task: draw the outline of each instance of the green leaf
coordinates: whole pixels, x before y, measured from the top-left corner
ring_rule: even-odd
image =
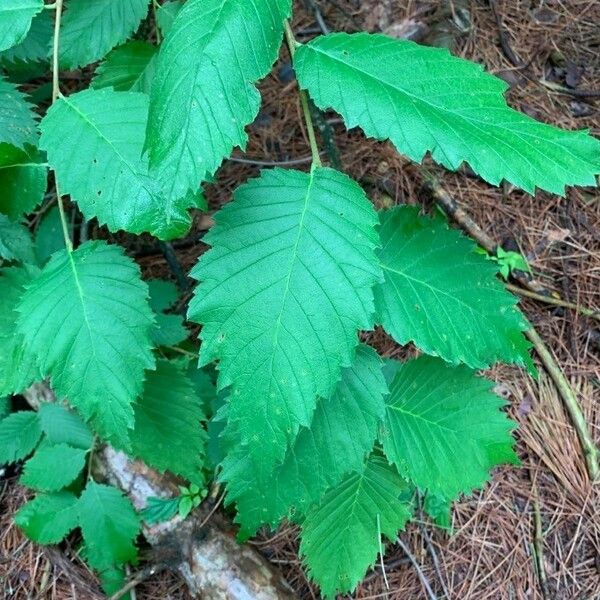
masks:
[[[452,533],[452,503],[439,495],[428,493],[425,498],[423,507],[425,511],[437,526]]]
[[[249,445],[249,454],[266,464],[282,459],[288,442],[294,438],[300,426],[310,424],[317,396],[328,398],[340,377],[342,368],[351,364],[358,341],[357,330],[372,328],[372,285],[381,277],[374,251],[377,241],[374,212],[362,189],[345,175],[328,168],[316,168],[309,174],[291,170],[275,169],[263,172],[261,177],[238,188],[231,203],[215,215],[216,224],[203,240],[213,248],[203,255],[191,275],[201,281],[189,309],[189,318],[202,324],[201,364],[220,359],[219,388],[232,386],[229,419],[239,425],[241,442]]]
[[[168,35],[173,25],[176,16],[183,4],[183,0],[172,0],[162,3],[156,13],[156,17],[157,23],[163,35],[164,36]]]
[[[0,395],[20,393],[35,381],[43,378],[37,365],[37,360],[34,354],[26,343],[23,336],[17,330],[17,322],[18,316],[17,307],[25,290],[25,286],[29,284],[37,272],[32,269],[24,267],[11,267],[0,270],[0,346],[2,350],[0,354]]]
[[[0,198],[0,213],[3,213],[13,220],[18,220],[24,215],[30,213],[43,201],[47,183],[47,166],[43,154],[28,146],[25,151],[8,144],[0,144],[0,188],[3,192]]]
[[[332,597],[337,593],[352,592],[369,567],[373,565],[379,553],[383,552],[381,535],[393,540],[411,516],[410,508],[405,498],[409,489],[408,484],[401,479],[395,470],[381,457],[372,455],[361,472],[349,475],[338,485],[330,489],[317,506],[310,510],[302,526],[300,553],[308,568],[309,576],[318,583],[324,597]]]
[[[25,63],[48,62],[50,54],[53,31],[53,24],[52,11],[48,10],[44,10],[35,16],[31,22],[31,27],[23,40],[18,44],[0,53],[0,61],[2,65],[8,68],[14,65],[21,65]]]
[[[385,410],[384,395],[388,392],[381,368],[381,361],[374,350],[366,346],[359,346],[353,365],[342,372],[342,378],[331,398],[319,400],[310,427],[301,429],[287,452],[283,464],[265,472],[249,458],[245,447],[236,444],[224,461],[221,480],[227,481],[227,503],[236,502],[238,515],[235,520],[242,526],[239,537],[250,538],[263,523],[275,527],[283,517],[297,518],[303,514],[308,506],[318,501],[328,487],[338,484],[347,473],[362,470],[367,456],[372,450]]]
[[[24,226],[12,221],[5,215],[0,212],[0,258],[9,261],[16,261],[26,263],[34,263],[35,259],[31,234]]]
[[[401,206],[381,213],[380,236],[383,248],[379,252],[385,280],[375,288],[375,302],[378,321],[397,342],[403,345],[411,341],[427,353],[436,355],[454,364],[462,362],[477,368],[484,368],[500,360],[534,367],[528,352],[529,344],[521,333],[528,329],[529,325],[516,306],[518,300],[506,290],[496,276],[497,266],[475,251],[476,244],[455,230],[450,230],[442,221],[419,216],[416,207]]]
[[[86,65],[102,58],[114,47],[126,41],[136,30],[147,13],[149,0],[70,0],[62,20],[60,39],[60,63],[62,68],[69,70]]]
[[[204,484],[202,469],[204,463],[206,436],[202,423],[205,419],[200,398],[198,398],[190,381],[186,376],[184,368],[166,360],[158,360],[156,370],[148,373],[143,393],[135,405],[135,429],[131,436],[134,454],[161,471],[168,470],[184,477],[193,482]]]
[[[34,235],[35,247],[35,251],[38,262],[41,265],[45,264],[52,254],[63,249],[65,245],[60,216],[60,211],[56,205],[46,212],[39,223]]]
[[[10,397],[0,397],[0,421],[7,417],[11,411],[12,405]]]
[[[36,145],[38,136],[37,127],[37,118],[25,95],[19,91],[15,85],[0,77],[0,143],[10,144],[18,148],[25,149],[25,144]]]
[[[179,498],[178,507],[178,512],[179,516],[183,519],[187,518],[187,517],[194,508],[193,503],[193,499],[189,496],[183,496]]]
[[[12,463],[24,458],[34,450],[38,443],[42,434],[36,412],[30,411],[21,411],[11,414],[0,422],[0,464]]]
[[[583,131],[564,131],[541,123],[508,107],[503,95],[509,84],[484,72],[480,65],[451,56],[447,50],[421,46],[410,41],[393,39],[384,35],[363,33],[352,34],[338,33],[318,37],[298,49],[295,60],[295,69],[301,87],[308,89],[317,106],[323,109],[333,108],[341,114],[348,128],[360,126],[368,136],[381,140],[390,139],[399,151],[419,163],[428,151],[435,160],[453,171],[465,162],[488,183],[497,185],[504,179],[533,194],[536,187],[562,195],[565,185],[596,185],[595,174],[600,173],[600,142]]]
[[[156,315],[156,325],[152,331],[152,341],[157,346],[171,346],[176,345],[186,340],[189,334],[188,330],[184,327],[184,320],[182,316],[178,314],[164,314],[163,311],[167,310],[173,306],[178,298],[178,291],[176,286],[172,282],[158,279],[148,281],[150,296],[150,304]]]
[[[175,21],[159,52],[156,72],[152,87],[146,144],[152,170],[162,182],[169,182],[171,196],[184,196],[190,189],[195,191],[201,181],[213,173],[236,146],[244,147],[248,138],[244,127],[252,122],[259,111],[260,95],[254,84],[268,73],[278,54],[283,32],[283,21],[291,12],[291,0],[188,0],[177,14]]]
[[[43,0],[0,0],[0,50],[4,50],[12,47],[24,40],[30,28],[33,17],[43,9]]]
[[[86,243],[70,254],[66,251],[55,253],[37,278],[27,290],[19,306],[19,327],[27,342],[38,357],[42,370],[51,377],[53,388],[60,398],[66,398],[87,419],[91,420],[101,436],[122,447],[128,448],[127,428],[133,427],[133,409],[131,405],[141,391],[144,371],[155,366],[149,338],[152,316],[147,301],[147,285],[141,281],[138,266],[117,247],[98,241]]]
[[[169,520],[175,516],[178,512],[180,497],[168,498],[149,497],[145,508],[140,511],[140,516],[145,523],[151,525]]]
[[[130,91],[150,93],[150,86],[154,74],[155,64],[154,58],[157,51],[157,46],[138,40],[129,42],[110,52],[106,58],[99,66],[90,86],[96,89],[111,87],[118,91]]]
[[[69,492],[61,491],[50,494],[40,494],[23,506],[15,516],[15,523],[22,529],[29,539],[41,544],[55,544],[59,542],[72,530],[77,526],[78,517],[76,508],[77,502],[76,496]]]
[[[85,465],[85,450],[74,448],[62,443],[55,445],[42,445],[26,463],[20,480],[21,484],[35,489],[50,492],[59,490],[71,484],[81,472]]]
[[[88,451],[93,443],[93,435],[89,428],[79,416],[65,407],[55,403],[45,403],[40,406],[39,413],[40,425],[48,441],[52,444],[67,444],[72,447]]]
[[[40,146],[47,151],[49,163],[55,171],[62,192],[72,196],[88,221],[94,217],[114,231],[121,229],[137,234],[148,232],[165,239],[180,236],[188,230],[191,220],[186,210],[199,205],[199,201],[192,193],[178,200],[164,194],[158,182],[148,175],[148,158],[142,155],[148,108],[148,98],[145,94],[130,92],[116,92],[111,89],[97,90],[86,90],[58,100],[49,110],[41,125],[42,133]],[[64,131],[69,131],[69,144],[64,143]]]
[[[500,410],[506,403],[491,392],[492,382],[476,376],[474,371],[463,365],[452,367],[433,357],[422,356],[401,366],[391,386],[387,402],[385,426],[381,439],[387,458],[396,464],[400,472],[408,477],[421,489],[451,500],[482,486],[488,480],[490,468],[503,463],[519,464],[513,449],[514,441],[510,432],[517,426]]]
[[[127,582],[125,569],[121,566],[114,566],[101,570],[98,574],[102,589],[108,597],[111,597],[124,587]],[[131,595],[129,591],[124,594],[119,596],[119,600],[131,600]]]
[[[85,546],[85,553],[87,560],[92,567],[101,571],[123,563],[134,561],[138,555],[134,542],[140,528],[140,522],[130,501],[122,495],[120,491],[113,487],[89,481],[77,504],[77,509]]]

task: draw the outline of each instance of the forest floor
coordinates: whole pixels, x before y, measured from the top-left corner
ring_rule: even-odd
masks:
[[[497,469],[485,490],[454,505],[451,536],[428,525],[412,524],[402,536],[418,566],[418,570],[399,547],[391,545],[382,564],[369,573],[353,597],[429,600],[422,581],[427,581],[437,597],[455,600],[600,600],[600,485],[590,484],[578,439],[552,381],[542,369],[538,382],[519,369],[502,367],[488,373],[497,383],[497,391],[509,401],[511,416],[520,424],[516,435],[522,466]],[[600,2],[596,0],[453,0],[313,0],[296,2],[295,31],[301,42],[316,34],[323,25],[334,30],[377,30],[401,37],[409,34],[418,41],[450,47],[454,53],[480,63],[510,84],[509,104],[541,120],[566,128],[588,128],[600,136]],[[600,311],[600,193],[589,189],[568,190],[566,199],[540,192],[534,198],[511,187],[492,188],[465,171],[449,174],[426,160],[424,167],[408,163],[388,144],[367,140],[356,130],[347,133],[336,115],[326,114],[342,169],[361,182],[377,207],[407,202],[434,211],[434,201],[424,188],[425,173],[432,174],[487,234],[506,248],[522,252],[542,286],[575,305]],[[250,139],[247,149],[226,162],[207,191],[211,212],[230,199],[232,190],[264,166],[301,159],[298,168],[308,167],[310,153],[286,50],[261,87],[264,104],[257,121],[249,127]],[[0,581],[9,582],[15,599],[103,599],[95,578],[68,545],[46,550],[28,542],[12,524],[12,517],[27,495],[12,478],[0,483]],[[521,307],[563,369],[578,398],[596,442],[600,442],[600,328],[597,321],[574,311],[524,298]],[[318,590],[309,584],[297,557],[296,530],[289,526],[257,536],[250,543],[280,568],[300,598],[318,598]],[[137,600],[188,599],[184,584],[174,575],[162,573],[137,587]],[[129,240],[128,247],[148,276],[170,276],[169,267],[159,250],[150,246],[137,247]],[[385,356],[405,356],[413,350],[399,348],[379,330],[365,338]],[[183,271],[188,272],[205,246],[201,243],[174,244]],[[211,219],[198,214],[194,225],[199,235],[209,226]],[[92,233],[103,238],[108,234],[99,229]]]

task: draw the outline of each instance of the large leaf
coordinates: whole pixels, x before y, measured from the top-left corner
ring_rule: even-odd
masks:
[[[51,50],[51,44],[53,33],[53,17],[50,10],[44,10],[34,17],[31,22],[31,26],[25,38],[18,44],[0,53],[0,62],[5,66],[9,67],[13,65],[32,62],[47,62],[49,58]]]
[[[424,356],[401,365],[391,387],[387,402],[386,418],[382,441],[386,456],[397,465],[400,472],[408,477],[419,487],[449,500],[482,486],[488,478],[490,468],[502,463],[518,463],[513,449],[514,441],[510,432],[517,426],[499,409],[506,403],[491,392],[492,382],[476,376],[472,370],[465,366],[452,367],[437,358]]]
[[[158,55],[157,69],[152,88],[146,145],[149,151],[151,167],[158,177],[172,186],[171,195],[183,197],[190,189],[195,190],[203,179],[214,172],[235,146],[245,146],[247,135],[244,129],[257,115],[261,96],[253,84],[268,73],[277,56],[282,36],[284,18],[290,14],[291,0],[188,0],[179,11]]]
[[[373,251],[377,241],[375,229],[375,213],[360,187],[346,176],[331,169],[319,168],[309,173],[277,169],[263,172],[261,177],[238,188],[233,201],[216,215],[216,225],[203,240],[214,247],[203,256],[191,275],[201,281],[189,310],[190,318],[202,324],[201,362],[205,364],[215,359],[220,359],[219,387],[232,386],[229,419],[239,424],[241,442],[248,444],[250,453],[265,464],[283,458],[287,443],[294,438],[300,426],[310,424],[317,396],[329,398],[340,376],[342,367],[350,365],[358,342],[357,330],[372,328],[372,286],[381,274]]]
[[[113,487],[89,481],[77,504],[77,509],[85,546],[85,556],[90,565],[99,570],[109,569],[115,565],[135,560],[137,553],[134,543],[140,528],[140,522],[129,500],[122,495],[120,491]]]
[[[36,413],[32,411],[22,411],[13,413],[0,422],[0,465],[7,463],[11,463],[24,458],[33,451],[40,439],[42,434],[38,418]]]
[[[392,467],[381,457],[374,455],[369,458],[362,471],[348,476],[340,483],[329,490],[318,505],[311,509],[302,525],[300,552],[308,568],[309,574],[319,585],[324,597],[332,597],[337,593],[352,592],[367,570],[375,561],[379,553],[383,552],[382,535],[392,540],[404,526],[411,514],[408,501],[409,487]]]
[[[70,492],[62,491],[56,493],[39,495],[21,508],[15,516],[15,522],[31,540],[41,544],[55,544],[59,542],[73,529],[77,526],[78,518],[76,507],[78,498]]]
[[[0,0],[0,50],[4,50],[12,47],[21,42],[26,36],[30,28],[33,17],[43,9],[43,0]]]
[[[366,134],[381,140],[390,139],[401,153],[416,161],[421,161],[427,151],[446,168],[457,169],[464,160],[485,180],[496,185],[504,179],[532,193],[537,187],[562,195],[565,185],[596,185],[595,174],[600,173],[600,142],[583,131],[563,131],[539,122],[508,107],[503,95],[508,86],[504,81],[485,73],[480,65],[450,56],[447,50],[421,46],[409,41],[393,39],[383,35],[362,33],[352,34],[340,33],[319,37],[298,49],[294,66],[301,86],[308,89],[316,104],[322,109],[333,108],[342,115],[348,127],[360,126]]]
[[[37,129],[37,118],[24,94],[19,91],[15,85],[0,77],[0,144],[10,144],[18,148],[24,149],[26,144],[36,145],[38,136]]]
[[[42,379],[35,355],[26,343],[23,336],[17,330],[18,313],[16,309],[25,290],[25,286],[30,283],[36,271],[23,267],[11,267],[0,270],[0,349],[0,395],[20,393],[37,379]]]
[[[381,362],[375,351],[366,346],[360,346],[352,367],[345,369],[332,397],[319,400],[309,429],[302,427],[287,452],[284,461],[273,470],[264,471],[249,458],[244,446],[234,445],[223,464],[221,479],[227,482],[227,502],[235,502],[237,506],[236,522],[242,525],[240,537],[250,537],[263,523],[275,527],[283,517],[297,518],[303,514],[307,507],[316,502],[327,488],[338,483],[348,472],[363,470],[366,456],[371,452],[385,410],[384,395],[388,392],[381,368]]]
[[[98,67],[91,85],[96,89],[112,87],[117,91],[131,91],[149,93],[155,66],[155,58],[157,47],[146,42],[136,40],[127,43],[113,50]]]
[[[47,178],[47,169],[44,156],[29,146],[24,150],[3,142],[0,146],[0,188],[3,192],[0,196],[0,213],[3,213],[13,220],[17,220],[25,214],[32,212],[42,201],[46,190]]]
[[[402,206],[380,213],[382,247],[380,254],[385,280],[375,288],[375,300],[378,320],[400,345],[412,342],[429,354],[437,355],[454,364],[463,362],[473,367],[484,368],[498,361],[515,362],[533,367],[528,351],[529,345],[522,333],[529,325],[516,306],[518,300],[507,291],[496,276],[497,266],[475,251],[475,244],[455,230],[450,230],[444,222],[419,216],[415,207]]]
[[[57,491],[72,483],[82,471],[85,465],[85,450],[74,448],[66,444],[62,443],[56,445],[42,444],[35,453],[25,464],[20,484],[47,492]]]
[[[60,62],[62,67],[66,69],[72,69],[89,64],[101,58],[117,45],[122,43],[133,34],[147,13],[149,0],[70,0],[62,20],[60,39]]]
[[[0,258],[9,261],[16,261],[26,263],[33,263],[35,259],[31,234],[24,226],[16,222],[11,221],[6,215],[0,213]]]
[[[28,288],[19,306],[19,329],[38,358],[42,370],[51,377],[53,388],[60,398],[67,398],[85,418],[93,420],[95,427],[101,435],[123,447],[128,447],[128,428],[133,428],[133,409],[131,405],[141,391],[144,371],[154,365],[149,337],[152,315],[147,302],[147,285],[141,281],[139,268],[119,247],[97,241],[86,243],[73,252],[62,251],[54,254],[39,276]]]
[[[202,426],[205,416],[202,409],[202,401],[196,394],[191,382],[185,373],[184,367],[165,360],[159,360],[155,371],[149,372],[145,384],[143,393],[135,405],[135,428],[132,434],[133,453],[154,467],[162,471],[169,470],[199,485],[204,484],[202,469],[204,463],[206,434]]]
[[[47,150],[49,163],[55,171],[62,192],[71,195],[78,204],[87,219],[96,218],[114,231],[121,229],[138,234],[146,231],[162,238],[178,237],[188,230],[191,220],[186,210],[199,204],[192,193],[179,200],[165,195],[157,181],[148,175],[148,160],[142,154],[144,133],[147,119],[148,98],[145,94],[130,92],[116,92],[110,89],[83,91],[55,102],[41,124],[42,134],[40,145]],[[69,144],[64,143],[64,131],[69,131]]]

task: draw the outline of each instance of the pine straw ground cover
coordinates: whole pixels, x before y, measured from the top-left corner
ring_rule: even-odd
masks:
[[[509,399],[511,416],[521,424],[516,436],[522,467],[499,469],[486,489],[454,507],[452,536],[415,524],[401,537],[418,569],[399,546],[390,547],[383,565],[378,565],[355,592],[355,598],[431,599],[424,580],[436,597],[457,600],[518,599],[600,600],[600,485],[593,486],[588,479],[578,440],[552,382],[543,372],[537,383],[518,370],[504,367],[488,374],[498,382],[497,391]],[[600,2],[592,0],[503,1],[317,0],[298,3],[295,30],[309,36],[319,31],[314,6],[327,27],[352,31],[361,28],[399,34],[408,30],[454,43],[454,53],[481,62],[512,85],[508,96],[514,107],[566,128],[589,127],[600,136]],[[542,193],[533,198],[511,188],[493,189],[465,173],[447,174],[428,163],[427,167],[488,235],[510,249],[520,249],[532,266],[538,281],[570,302],[596,310],[600,309],[600,194],[590,190],[570,190],[565,200]],[[93,576],[76,556],[76,544],[47,550],[30,544],[12,524],[12,516],[25,499],[25,492],[15,482],[15,473],[8,472],[0,487],[0,588],[5,599],[102,599]],[[309,153],[286,53],[261,87],[265,105],[254,125],[247,152],[226,163],[208,194],[212,210],[224,203],[238,183],[257,173],[259,162],[303,160]],[[600,330],[598,322],[572,311],[525,299],[521,306],[559,362],[577,395],[596,441],[600,441]],[[362,183],[378,206],[402,202],[433,208],[431,199],[423,191],[423,170],[402,160],[389,145],[366,141],[358,132],[345,133],[334,115],[327,115],[344,169]],[[280,568],[301,599],[317,597],[297,561],[295,529],[287,526],[274,534],[267,532],[250,542]],[[178,578],[163,572],[135,588],[138,600],[189,598]],[[154,246],[138,247],[127,244],[149,276],[168,276],[170,271],[162,255]],[[187,273],[204,248],[201,244],[175,244],[179,263]],[[398,348],[380,331],[366,337],[386,356],[401,356],[413,350]],[[209,218],[198,216],[196,226],[199,235],[211,223]],[[557,89],[568,85],[574,88],[568,95]],[[96,230],[95,236],[106,237],[106,231]]]

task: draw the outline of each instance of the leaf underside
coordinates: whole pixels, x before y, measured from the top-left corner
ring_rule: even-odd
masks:
[[[295,69],[301,87],[307,89],[315,102],[322,110],[332,108],[341,114],[348,128],[360,126],[368,136],[381,140],[390,139],[401,153],[419,163],[428,151],[435,160],[447,168],[457,170],[464,161],[489,184],[498,185],[504,179],[531,193],[537,188],[564,195],[565,185],[596,185],[595,175],[600,173],[600,142],[585,131],[564,131],[539,122],[507,106],[503,93],[508,87],[505,82],[485,72],[478,64],[451,56],[447,50],[417,45],[412,41],[394,39],[380,34],[356,33],[336,33],[317,38],[299,48],[295,57]]]
[[[248,452],[266,465],[282,459],[288,442],[294,438],[300,426],[309,426],[317,397],[329,397],[339,379],[342,367],[350,365],[358,342],[356,331],[372,327],[372,287],[381,274],[373,251],[378,239],[374,228],[376,215],[360,187],[346,176],[327,168],[318,168],[309,173],[279,169],[264,171],[261,177],[238,188],[233,201],[216,215],[216,224],[203,240],[213,248],[202,256],[191,275],[201,282],[190,305],[188,318],[202,324],[201,364],[219,359],[219,388],[232,387],[228,419],[238,427],[241,442],[248,445]]]

